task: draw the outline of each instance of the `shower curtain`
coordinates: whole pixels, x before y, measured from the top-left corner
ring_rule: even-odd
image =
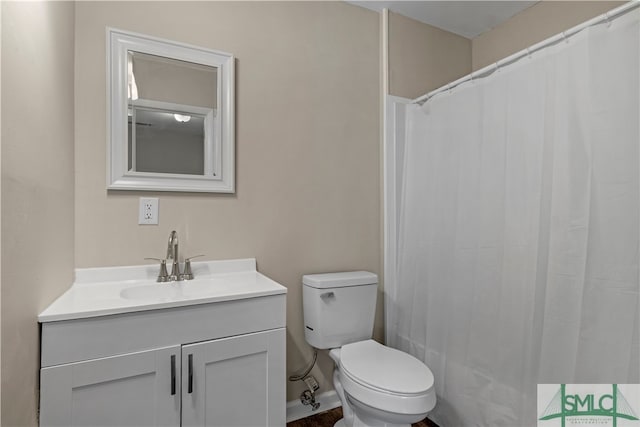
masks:
[[[536,426],[536,388],[538,383],[639,383],[639,275],[640,51],[639,12],[638,8],[612,21],[586,29],[480,79],[476,79],[432,98],[424,106],[408,105],[395,294],[389,307],[394,313],[387,341],[423,360],[434,373],[438,403],[430,417],[442,427],[473,426]]]

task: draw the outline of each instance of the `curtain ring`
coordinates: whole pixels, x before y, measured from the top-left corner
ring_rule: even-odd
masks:
[[[494,72],[496,73],[499,72],[500,68],[499,63],[497,62],[494,64],[495,68]]]
[[[569,41],[565,31],[563,31],[562,34],[562,36],[565,42],[568,43]]]
[[[528,58],[531,59],[532,55],[530,51],[530,48],[527,48],[526,51]]]
[[[607,28],[609,28],[611,26],[611,22],[612,23],[608,12],[606,12],[605,15],[605,19]]]

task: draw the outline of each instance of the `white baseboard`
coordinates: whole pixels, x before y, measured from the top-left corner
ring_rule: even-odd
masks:
[[[310,405],[304,405],[298,400],[287,402],[286,407],[286,423],[304,418],[341,406],[341,403],[335,390],[332,390],[316,395],[316,401],[320,403],[320,407],[315,411],[313,411]]]

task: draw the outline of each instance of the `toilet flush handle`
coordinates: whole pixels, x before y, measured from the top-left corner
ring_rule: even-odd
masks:
[[[324,299],[334,298],[335,296],[334,292],[327,292],[320,294],[320,296],[323,300]]]

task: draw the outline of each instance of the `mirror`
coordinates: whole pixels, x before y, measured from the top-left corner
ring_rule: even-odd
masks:
[[[221,192],[234,192],[234,79],[234,58],[230,54],[113,29],[109,29],[108,81],[109,93],[109,152],[108,189],[131,190]]]

